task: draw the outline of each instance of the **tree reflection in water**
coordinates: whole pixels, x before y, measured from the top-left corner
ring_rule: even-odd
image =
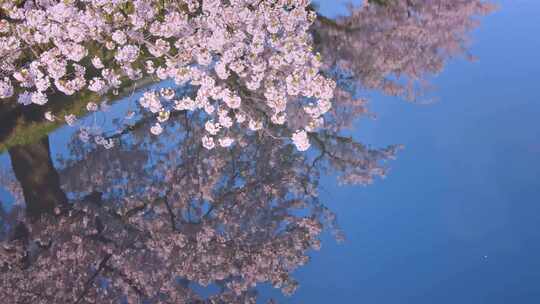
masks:
[[[488,12],[490,7],[477,0],[443,1],[398,1],[351,9],[351,16],[332,20],[319,15],[313,31],[317,48],[321,51],[327,74],[333,76],[338,85],[332,107],[322,127],[308,134],[312,149],[301,153],[290,141],[290,134],[307,122],[292,109],[287,109],[288,122],[283,125],[268,123],[260,130],[232,127],[227,132],[236,142],[229,148],[205,149],[200,141],[208,134],[203,111],[174,111],[158,137],[147,131],[154,122],[146,113],[135,126],[109,137],[117,142],[112,149],[96,148],[75,138],[69,144],[70,153],[54,168],[47,138],[27,146],[17,146],[9,149],[14,174],[4,173],[0,182],[17,197],[24,198],[25,203],[2,211],[1,285],[0,296],[15,303],[256,303],[257,296],[256,285],[269,282],[285,294],[292,294],[298,285],[290,273],[309,261],[308,251],[319,248],[322,228],[330,228],[340,238],[335,216],[319,199],[317,192],[321,174],[335,174],[345,184],[367,184],[386,173],[385,162],[395,156],[399,145],[375,150],[341,134],[356,119],[368,113],[364,100],[357,98],[358,88],[380,89],[388,93],[412,97],[415,85],[427,74],[439,72],[448,58],[464,51],[465,36],[474,24],[474,16]],[[243,109],[269,123],[270,118],[256,106],[261,94],[250,92],[237,85],[243,101]],[[202,296],[193,290],[194,284],[218,286],[219,293]],[[409,82],[400,84],[399,76]]]

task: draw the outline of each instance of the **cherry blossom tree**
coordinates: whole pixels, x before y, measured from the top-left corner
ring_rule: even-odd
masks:
[[[319,73],[320,60],[312,51],[312,41],[308,31],[317,14],[308,9],[309,1],[273,0],[230,1],[210,0],[161,1],[153,0],[125,1],[96,1],[36,1],[2,2],[2,16],[0,51],[5,59],[0,67],[0,99],[15,98],[18,103],[45,105],[51,92],[58,91],[68,96],[81,92],[91,92],[102,94],[120,89],[124,80],[134,81],[146,77],[161,79],[173,79],[177,85],[190,84],[198,87],[197,97],[176,99],[170,95],[159,95],[155,92],[149,92],[139,101],[142,107],[163,117],[173,110],[189,110],[204,109],[211,124],[218,119],[217,109],[225,110],[231,114],[245,116],[249,127],[254,130],[263,126],[260,117],[243,110],[239,86],[251,92],[260,92],[264,99],[256,103],[273,122],[280,124],[285,122],[287,105],[301,108],[310,100],[315,101],[310,115],[305,115],[305,127],[294,131],[298,144],[306,150],[304,128],[312,129],[331,106],[332,93],[335,83]],[[216,127],[204,140],[208,148],[221,132]],[[73,124],[73,117],[66,116],[66,123]],[[48,113],[47,119],[55,119],[54,113]],[[159,121],[153,132],[158,134]]]
[[[439,72],[449,57],[466,52],[466,36],[476,23],[475,17],[489,12],[493,7],[479,0],[437,1],[398,0],[392,1],[374,1],[359,7],[351,7],[349,16],[331,20],[316,14],[307,0],[237,0],[233,1],[207,0],[158,1],[154,0],[124,1],[38,1],[4,1],[1,6],[0,51],[5,59],[0,67],[0,97],[6,103],[47,105],[49,98],[59,99],[63,96],[100,95],[115,93],[125,85],[143,78],[159,80],[172,79],[178,85],[188,84],[197,87],[196,96],[176,98],[172,95],[149,92],[139,101],[141,106],[157,116],[157,123],[150,131],[158,134],[171,111],[198,110],[206,112],[209,123],[209,135],[203,139],[207,149],[216,144],[231,144],[233,139],[222,138],[233,124],[257,130],[272,124],[288,124],[291,130],[289,136],[301,151],[310,148],[307,134],[324,126],[325,119],[333,119],[328,110],[346,104],[352,118],[366,113],[365,102],[352,97],[353,93],[336,87],[336,81],[352,80],[352,84],[413,97],[415,84],[422,83],[426,75]],[[49,121],[61,119],[72,125],[76,117],[68,114],[60,118],[53,110],[44,114]],[[232,124],[223,125],[217,121],[225,111],[233,120]],[[249,107],[243,101],[247,93],[260,96]],[[97,105],[93,101],[86,106],[89,111],[97,109]],[[233,119],[238,115],[245,124]]]
[[[375,1],[350,9],[350,15],[333,20],[316,13],[308,0],[159,0],[99,0],[71,1],[38,0],[30,1],[0,1],[0,53],[4,59],[0,64],[0,114],[7,115],[3,123],[10,126],[21,117],[28,121],[48,120],[65,122],[80,129],[70,146],[71,154],[54,167],[47,137],[30,145],[9,147],[14,174],[2,174],[1,183],[25,203],[2,212],[1,285],[0,296],[18,303],[139,303],[256,303],[256,285],[268,282],[290,295],[298,285],[290,273],[308,261],[308,251],[320,248],[319,234],[324,227],[335,229],[335,216],[319,201],[317,190],[321,174],[336,174],[344,184],[367,184],[386,174],[386,161],[393,158],[400,146],[374,149],[342,134],[355,120],[369,114],[364,99],[358,98],[358,89],[368,88],[411,97],[415,83],[440,70],[449,57],[466,52],[465,37],[474,25],[475,16],[490,11],[490,6],[478,0],[434,1],[397,0]],[[76,115],[64,111],[64,105],[83,99],[86,111],[94,114],[106,107],[97,100],[114,96],[147,79],[165,84],[158,89],[146,88],[137,101],[137,122],[131,125],[119,124],[112,130],[98,130],[78,122]],[[191,288],[194,284],[218,286],[219,292],[205,299]],[[94,142],[107,148],[95,148]]]

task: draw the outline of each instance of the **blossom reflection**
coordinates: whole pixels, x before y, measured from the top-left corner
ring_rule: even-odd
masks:
[[[58,170],[61,189],[71,198],[69,203],[47,206],[37,202],[31,218],[22,218],[11,226],[12,240],[7,243],[3,253],[5,274],[2,278],[2,295],[16,298],[18,302],[34,301],[42,303],[84,301],[100,303],[147,300],[170,303],[188,303],[203,299],[189,288],[193,283],[218,285],[221,291],[206,300],[227,303],[255,302],[256,297],[255,285],[266,282],[290,295],[298,284],[291,276],[291,272],[308,261],[308,250],[320,248],[319,234],[324,226],[336,228],[334,215],[320,202],[316,191],[321,170],[335,166],[345,174],[345,179],[368,181],[381,172],[381,161],[393,156],[394,150],[369,150],[357,143],[330,133],[318,134],[316,141],[322,153],[312,157],[296,150],[291,142],[275,137],[239,131],[237,143],[228,148],[205,149],[199,142],[206,133],[204,120],[196,115],[185,112],[176,116],[175,122],[168,125],[159,137],[145,131],[145,124],[121,137],[121,142],[111,149],[96,149],[75,139],[70,146],[71,153]]]
[[[85,129],[70,142],[69,155],[59,160],[60,166],[54,167],[47,137],[29,144],[8,146],[14,172],[2,173],[0,181],[21,203],[10,209],[2,209],[0,297],[20,303],[256,303],[258,284],[269,283],[286,294],[292,294],[299,284],[290,273],[309,261],[309,252],[320,248],[320,232],[327,227],[341,237],[335,216],[319,199],[317,192],[322,174],[335,174],[343,184],[369,184],[386,173],[386,161],[394,158],[399,145],[375,150],[342,133],[356,120],[369,114],[364,99],[359,98],[359,89],[374,89],[409,97],[414,96],[415,82],[422,81],[426,74],[439,72],[449,56],[465,52],[465,36],[474,24],[474,16],[488,12],[491,7],[478,0],[397,1],[374,1],[361,7],[352,7],[350,16],[331,20],[313,12],[308,1],[300,1],[295,11],[286,6],[284,16],[291,16],[290,25],[281,25],[269,15],[273,28],[292,26],[303,34],[295,36],[288,32],[278,39],[283,44],[264,54],[265,44],[257,40],[246,47],[259,56],[227,55],[234,57],[229,68],[218,62],[213,67],[211,55],[198,46],[195,59],[219,80],[199,74],[193,83],[144,92],[138,102],[137,123],[119,126],[110,134],[91,134]],[[110,46],[119,45],[114,58],[128,76],[136,76],[132,65],[141,50],[125,41],[128,37],[121,31],[114,31]],[[31,117],[33,122],[40,120],[18,108],[9,111],[10,120],[2,120],[1,142],[16,132],[15,122]],[[88,89],[98,92],[119,85],[119,76],[110,71],[88,82]],[[164,40],[156,40],[148,52],[164,55],[170,51]],[[193,286],[216,286],[219,292],[209,295],[198,294]],[[288,39],[301,46],[297,53],[282,53]],[[144,68],[149,74],[162,73],[164,68],[147,62]],[[49,120],[55,119],[48,106],[37,111]],[[101,58],[92,58],[92,66],[97,69],[106,68]],[[211,5],[220,1],[202,1],[212,13],[220,13]],[[5,96],[14,94],[11,83],[2,89]],[[45,97],[36,92],[31,102],[42,103]],[[255,73],[242,74],[244,60]],[[97,103],[87,104],[87,111],[97,112]],[[248,15],[263,14],[264,9],[254,8]],[[86,143],[91,138],[108,149]],[[298,103],[290,103],[291,96],[301,96]],[[75,117],[70,114],[66,120],[74,125]],[[202,35],[197,30],[179,34]],[[320,55],[311,54],[311,42]],[[137,32],[130,39],[144,39]],[[76,79],[82,77],[80,69],[75,71]],[[169,61],[169,68],[181,69]],[[221,102],[195,102],[202,99]],[[243,1],[230,1],[229,6]],[[278,1],[290,5],[294,1]],[[136,1],[140,5],[151,1]]]

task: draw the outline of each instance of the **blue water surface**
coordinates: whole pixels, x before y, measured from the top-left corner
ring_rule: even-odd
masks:
[[[392,164],[392,170],[387,178],[368,187],[338,187],[331,178],[326,179],[322,194],[330,208],[338,214],[340,223],[347,236],[347,241],[339,246],[329,239],[324,243],[322,251],[314,255],[312,261],[297,273],[301,286],[293,298],[284,299],[284,303],[439,303],[540,303],[540,260],[540,160],[540,75],[540,35],[540,2],[533,0],[499,1],[499,9],[482,20],[482,24],[473,34],[471,51],[479,60],[473,63],[458,59],[451,62],[435,80],[437,103],[428,105],[411,104],[398,99],[371,94],[371,109],[378,114],[378,121],[360,121],[355,136],[377,147],[400,142],[406,147]],[[346,13],[344,6],[332,0],[319,1],[322,12],[329,16]]]

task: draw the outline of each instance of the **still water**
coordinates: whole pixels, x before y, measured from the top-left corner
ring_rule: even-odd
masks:
[[[532,303],[540,302],[540,261],[540,182],[539,76],[540,3],[532,0],[501,1],[492,7],[475,0],[443,1],[376,1],[368,8],[350,10],[344,3],[329,0],[317,2],[319,14],[312,33],[328,74],[337,80],[336,110],[330,113],[326,129],[310,133],[311,148],[303,153],[282,138],[288,128],[272,124],[257,132],[244,132],[230,148],[206,150],[200,143],[206,128],[202,113],[171,112],[159,137],[148,131],[155,126],[154,117],[141,110],[138,101],[146,91],[171,86],[167,81],[140,88],[108,102],[109,108],[79,119],[75,127],[61,126],[39,137],[5,147],[0,158],[0,238],[1,294],[7,303],[269,303]],[[115,143],[107,149],[87,138],[81,128],[91,133],[99,128],[104,139]],[[193,94],[188,87],[176,87],[176,96]],[[2,141],[9,124],[3,123]]]

